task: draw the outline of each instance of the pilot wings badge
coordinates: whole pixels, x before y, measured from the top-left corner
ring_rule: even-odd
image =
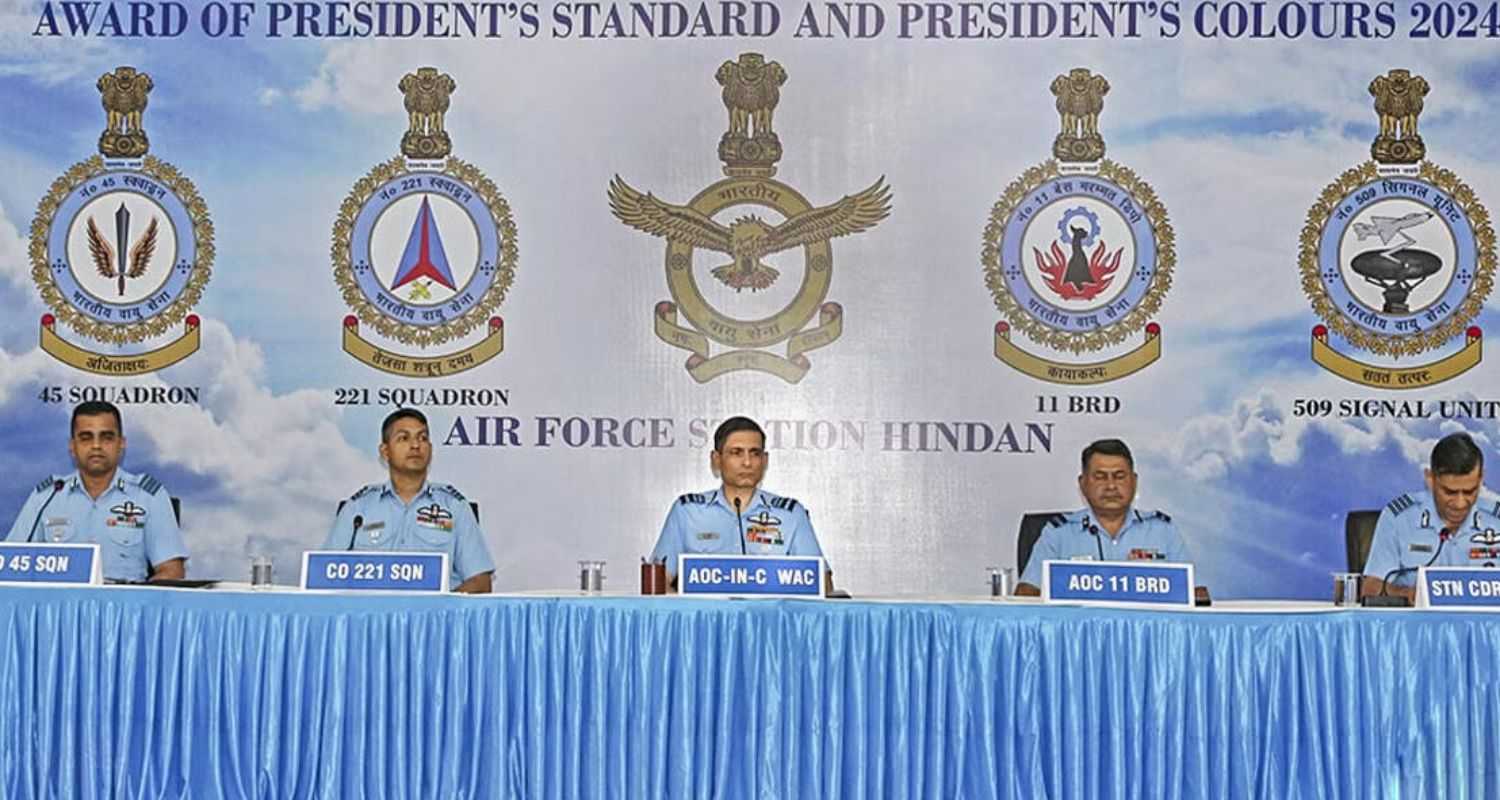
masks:
[[[56,180],[40,203],[31,226],[29,250],[33,280],[50,311],[41,317],[40,348],[73,368],[100,375],[135,376],[151,373],[182,361],[200,348],[200,319],[192,311],[209,280],[214,254],[214,230],[206,205],[192,182],[175,167],[151,155],[143,118],[154,82],[150,75],[123,65],[97,79],[107,123],[98,143],[99,154],[75,164]],[[57,330],[59,320],[83,337],[109,346],[109,352],[95,352],[65,339]],[[181,322],[183,334],[147,351],[127,352],[128,346],[167,336]]]
[[[1299,264],[1303,288],[1322,323],[1312,329],[1312,361],[1348,381],[1371,387],[1398,389],[1426,387],[1451,379],[1476,366],[1481,358],[1481,330],[1472,325],[1492,287],[1496,262],[1495,237],[1487,211],[1472,190],[1454,173],[1426,160],[1427,149],[1416,125],[1430,87],[1425,79],[1402,68],[1375,78],[1368,87],[1381,125],[1371,148],[1372,160],[1350,169],[1324,188],[1309,212],[1300,237]],[[1437,360],[1411,366],[1399,362],[1428,351],[1445,351]],[[1349,350],[1366,352],[1380,363],[1354,358]]]
[[[986,284],[1003,319],[994,326],[995,357],[1011,367],[1034,378],[1058,384],[1085,385],[1110,382],[1142,370],[1161,357],[1160,326],[1152,320],[1171,285],[1176,262],[1175,237],[1166,210],[1152,188],[1129,169],[1104,158],[1106,146],[1097,124],[1110,83],[1083,67],[1057,76],[1050,85],[1062,126],[1053,143],[1053,159],[1029,169],[1007,187],[993,207],[983,234],[981,257]],[[1116,354],[1101,360],[1057,359],[1029,352],[1011,340],[1013,328],[1052,353],[1077,355],[1113,349]],[[1145,339],[1137,346],[1126,345],[1141,330]]]
[[[716,75],[729,116],[729,127],[719,142],[718,152],[726,178],[703,189],[686,204],[678,205],[637,190],[616,175],[607,192],[612,212],[625,225],[666,239],[665,269],[672,300],[657,303],[653,319],[657,336],[668,344],[691,352],[685,368],[700,384],[736,370],[759,370],[794,384],[812,368],[806,352],[832,344],[842,333],[843,308],[836,302],[826,302],[833,273],[832,239],[868,231],[889,215],[892,196],[882,177],[866,189],[824,206],[815,206],[791,186],[772,179],[783,150],[771,123],[787,74],[779,63],[752,52],[722,64]],[[774,254],[798,249],[803,254],[800,279],[782,274],[791,265],[766,262]],[[744,205],[761,207],[775,216],[771,219],[734,210]],[[730,315],[758,308],[771,312],[763,317]],[[694,263],[698,248],[721,256]],[[786,341],[786,356],[763,349]],[[710,340],[730,349],[712,354]],[[677,322],[679,311],[689,326]]]
[[[443,120],[457,85],[450,75],[423,66],[399,81],[410,124],[400,143],[402,155],[375,167],[354,186],[342,205],[332,233],[333,273],[344,298],[354,313],[344,318],[343,349],[361,363],[387,373],[415,378],[448,376],[477,367],[503,352],[503,320],[495,314],[512,284],[518,260],[517,231],[508,202],[481,169],[450,155],[453,145]],[[478,328],[485,329],[475,342],[438,356],[399,353],[359,332],[363,322],[380,337],[422,349],[469,337]]]

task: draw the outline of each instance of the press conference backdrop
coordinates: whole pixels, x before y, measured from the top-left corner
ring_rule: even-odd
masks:
[[[424,408],[433,423],[434,475],[479,502],[502,589],[566,588],[580,558],[606,559],[607,585],[629,589],[674,497],[714,485],[706,452],[717,421],[744,412],[768,426],[768,488],[806,503],[839,583],[856,593],[985,591],[984,565],[1011,565],[1020,514],[1077,506],[1078,451],[1093,438],[1120,435],[1136,449],[1140,508],[1166,510],[1189,536],[1201,579],[1225,597],[1323,597],[1343,560],[1342,515],[1418,487],[1430,443],[1448,430],[1471,430],[1493,457],[1500,392],[1484,337],[1495,328],[1491,206],[1500,196],[1492,90],[1500,72],[1494,4],[1438,3],[569,3],[8,3],[0,13],[0,304],[0,516],[8,521],[46,473],[68,471],[66,413],[79,399],[111,399],[124,409],[128,469],[152,473],[181,498],[192,576],[243,578],[251,551],[273,555],[281,582],[294,582],[299,553],[325,537],[338,500],[385,475],[376,453],[379,420],[400,404]]]

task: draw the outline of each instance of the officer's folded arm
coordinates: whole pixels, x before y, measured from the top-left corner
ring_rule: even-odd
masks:
[[[150,580],[154,581],[161,580],[178,580],[185,579],[185,558],[173,558],[154,565]]]
[[[469,577],[461,582],[455,591],[460,593],[473,594],[486,594],[491,593],[493,571],[486,571]]]
[[[1367,575],[1363,575],[1361,591],[1361,596],[1377,596],[1383,593],[1388,596],[1397,596],[1415,602],[1415,587],[1397,585],[1393,582],[1387,583],[1382,576]]]

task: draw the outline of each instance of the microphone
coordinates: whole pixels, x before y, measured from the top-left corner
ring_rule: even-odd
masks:
[[[1382,578],[1380,595],[1363,597],[1361,601],[1362,605],[1368,607],[1406,607],[1412,603],[1405,597],[1389,595],[1388,590],[1391,580],[1401,575],[1416,572],[1420,567],[1402,567],[1390,571]],[[1439,546],[1424,567],[1431,567],[1440,556],[1446,543],[1452,535],[1452,531],[1444,527],[1439,533]]]
[[[1100,532],[1098,526],[1094,524],[1085,516],[1084,523],[1085,527],[1091,535],[1095,538],[1096,546],[1098,551],[1099,561],[1104,562],[1105,558],[1102,547],[1102,540],[1100,537]]]
[[[347,550],[353,550],[359,532],[363,525],[364,521],[362,515],[356,515],[353,519],[351,538]]]
[[[744,533],[743,522],[741,514],[741,500],[736,496],[733,501],[735,507],[739,533],[739,540],[741,545],[742,555],[747,555],[747,550]]]
[[[27,540],[28,544],[34,542],[36,530],[42,515],[45,510],[55,497],[65,487],[65,482],[60,479],[55,479],[53,483],[53,489],[51,494],[38,511],[29,532]]]

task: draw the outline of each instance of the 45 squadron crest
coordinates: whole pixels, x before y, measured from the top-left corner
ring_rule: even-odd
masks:
[[[995,325],[995,357],[1021,372],[1052,383],[1083,385],[1117,380],[1147,367],[1161,356],[1160,327],[1151,320],[1171,285],[1175,263],[1175,237],[1165,209],[1150,186],[1125,167],[1103,158],[1106,146],[1097,124],[1109,82],[1085,68],[1075,68],[1051,82],[1062,127],[1053,144],[1054,158],[1031,168],[1009,185],[994,206],[983,234],[982,260],[986,284],[1005,319]],[[1119,346],[1144,329],[1146,341],[1123,354],[1095,362],[1056,361],[1026,352],[1010,340],[1013,327],[1049,350],[1080,354]]]
[[[772,179],[783,148],[772,127],[772,116],[787,75],[780,64],[753,52],[721,65],[716,75],[729,116],[729,127],[717,147],[727,178],[706,187],[685,205],[675,205],[634,189],[616,175],[607,191],[612,211],[622,223],[667,240],[665,267],[672,300],[656,304],[655,333],[666,343],[692,352],[685,365],[692,378],[702,383],[729,372],[747,369],[763,371],[795,384],[812,367],[805,353],[833,342],[841,335],[843,311],[838,303],[826,302],[833,270],[831,239],[870,230],[889,214],[891,195],[882,178],[863,191],[818,208],[791,186]],[[735,317],[715,306],[700,283],[725,300],[742,302],[789,279],[763,259],[792,248],[802,250],[802,275],[794,296],[776,312],[759,319]],[[777,223],[753,214],[738,216],[726,224],[714,218],[745,204],[768,209],[783,218]],[[699,247],[728,257],[699,271],[695,266],[694,253]],[[785,357],[762,349],[787,341]],[[711,355],[709,339],[731,349]],[[679,310],[692,328],[677,323]]]
[[[40,203],[31,226],[29,250],[33,280],[50,311],[41,318],[40,345],[44,351],[75,368],[102,375],[128,376],[148,374],[179,362],[199,349],[199,318],[191,313],[209,279],[214,255],[214,232],[207,208],[192,182],[171,165],[148,154],[149,141],[142,123],[153,78],[124,65],[97,79],[107,123],[98,143],[99,154],[72,166],[55,181]],[[57,331],[59,320],[85,338],[120,348],[165,336],[179,323],[186,323],[182,336],[145,352],[94,352],[64,339]]]
[[[353,313],[344,319],[343,349],[364,364],[389,373],[409,377],[442,377],[474,368],[503,351],[503,322],[495,313],[513,282],[518,256],[516,230],[507,201],[479,168],[451,156],[452,144],[443,119],[457,85],[449,75],[424,66],[399,81],[410,123],[401,141],[402,155],[379,165],[357,182],[343,203],[331,237],[334,276]],[[372,327],[380,336],[423,349],[460,339],[484,325],[485,334],[472,345],[432,357],[396,353],[360,336],[360,322]]]
[[[1495,237],[1487,211],[1470,188],[1453,173],[1426,160],[1426,148],[1416,126],[1430,87],[1423,77],[1395,68],[1369,85],[1381,126],[1371,149],[1373,160],[1347,170],[1325,188],[1309,212],[1300,239],[1299,263],[1303,288],[1322,323],[1312,331],[1312,361],[1347,380],[1367,386],[1397,389],[1429,386],[1453,378],[1480,363],[1481,329],[1467,326],[1478,315],[1492,287],[1496,262]],[[1336,340],[1393,362],[1431,350],[1450,349],[1450,354],[1419,366],[1374,365],[1355,359],[1333,346]],[[1462,339],[1455,351],[1449,344]]]

